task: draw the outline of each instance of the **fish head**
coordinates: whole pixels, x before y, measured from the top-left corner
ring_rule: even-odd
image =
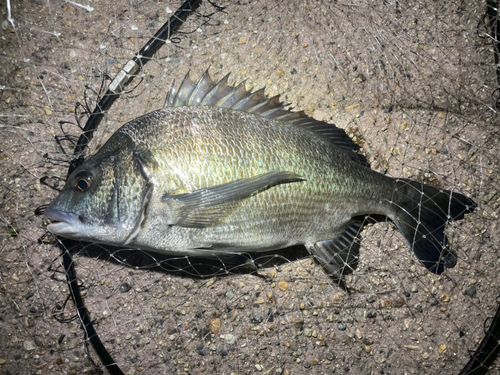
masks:
[[[59,194],[46,210],[44,216],[52,222],[46,228],[55,235],[73,239],[118,246],[127,244],[138,232],[145,217],[145,210],[151,194],[151,186],[141,169],[141,163],[137,160],[137,156],[129,145],[118,142],[110,148],[110,138],[106,146],[76,169],[68,178],[65,185]]]

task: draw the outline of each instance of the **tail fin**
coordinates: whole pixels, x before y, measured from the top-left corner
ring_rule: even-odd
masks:
[[[398,198],[391,202],[399,207],[391,218],[405,238],[413,252],[428,270],[439,275],[447,268],[453,268],[456,264],[456,253],[448,248],[448,240],[444,233],[446,222],[463,219],[465,214],[474,211],[476,203],[462,194],[441,189],[413,181],[401,179],[395,179],[395,194]]]

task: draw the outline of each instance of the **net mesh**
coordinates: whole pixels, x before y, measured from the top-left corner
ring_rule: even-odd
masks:
[[[374,374],[427,373],[458,374],[484,336],[485,322],[497,309],[498,278],[498,121],[495,90],[498,86],[493,57],[494,39],[489,28],[486,2],[436,2],[419,0],[410,4],[396,1],[343,3],[335,2],[205,2],[181,27],[178,34],[158,52],[105,116],[85,154],[92,155],[123,123],[161,107],[173,79],[179,85],[188,70],[195,79],[209,67],[212,76],[220,78],[231,71],[231,85],[246,80],[247,89],[266,87],[267,96],[279,95],[295,109],[342,127],[362,148],[373,169],[394,177],[403,177],[466,194],[479,204],[476,212],[446,228],[451,247],[457,252],[458,265],[441,275],[430,274],[409,251],[405,240],[391,222],[364,222],[358,269],[346,279],[350,294],[338,286],[303,249],[261,254],[243,254],[245,260],[168,257],[146,252],[66,241],[65,248],[71,253],[84,299],[98,335],[124,374],[219,373],[316,374],[331,373]],[[64,183],[77,137],[109,82],[182,3],[178,2],[83,2],[36,1],[11,3],[2,9],[0,95],[0,192],[2,196],[0,250],[0,323],[3,334],[0,368],[7,373],[100,373],[105,370],[84,335],[71,300],[57,242],[45,233],[43,219],[33,213],[37,207],[50,203]]]

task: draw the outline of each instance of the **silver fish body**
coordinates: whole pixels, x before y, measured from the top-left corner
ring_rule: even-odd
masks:
[[[356,152],[357,147],[343,131],[332,125],[311,119],[303,114],[286,111],[276,98],[267,99],[261,91],[251,94],[239,86],[230,87],[226,77],[215,85],[207,73],[196,83],[186,78],[177,92],[173,86],[164,108],[133,120],[116,131],[99,151],[73,172],[63,190],[47,209],[45,216],[54,221],[47,229],[58,235],[75,239],[179,255],[211,256],[230,253],[267,251],[297,244],[304,244],[331,275],[341,279],[357,261],[359,247],[358,234],[366,215],[390,219],[395,222],[422,263],[433,272],[439,273],[456,263],[455,254],[449,249],[443,230],[447,221],[460,219],[475,208],[475,203],[465,196],[407,180],[390,178],[371,170],[363,157]]]

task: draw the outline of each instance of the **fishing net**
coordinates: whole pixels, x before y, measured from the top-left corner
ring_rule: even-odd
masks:
[[[494,327],[499,284],[498,195],[498,123],[497,36],[498,12],[495,2],[361,1],[204,2],[195,10],[190,10],[165,45],[141,68],[108,112],[96,107],[112,80],[179,8],[182,2],[87,1],[8,2],[2,5],[0,96],[0,194],[0,259],[0,369],[2,373],[75,374],[87,373],[204,374],[258,373],[269,374],[419,374],[424,373],[459,374],[473,354],[482,365],[490,362],[476,352],[489,327]],[[365,221],[357,270],[346,278],[347,291],[336,284],[302,248],[262,254],[244,254],[237,258],[206,259],[164,256],[143,251],[58,240],[46,234],[41,212],[63,186],[71,163],[91,155],[124,123],[162,106],[173,79],[179,85],[188,70],[195,80],[208,68],[215,79],[231,72],[231,85],[246,80],[247,89],[265,88],[269,96],[278,95],[295,109],[343,128],[362,149],[373,169],[393,177],[404,177],[465,194],[479,203],[475,212],[445,230],[458,259],[457,265],[438,276],[428,272],[409,251],[408,245],[391,222]],[[92,111],[104,115],[88,146],[75,156],[73,151]],[[110,355],[94,350],[90,342],[98,337]],[[85,308],[77,311],[74,298],[76,289]],[[65,270],[73,268],[71,289]],[[470,368],[461,373],[484,373]],[[494,363],[490,373],[499,372]]]

